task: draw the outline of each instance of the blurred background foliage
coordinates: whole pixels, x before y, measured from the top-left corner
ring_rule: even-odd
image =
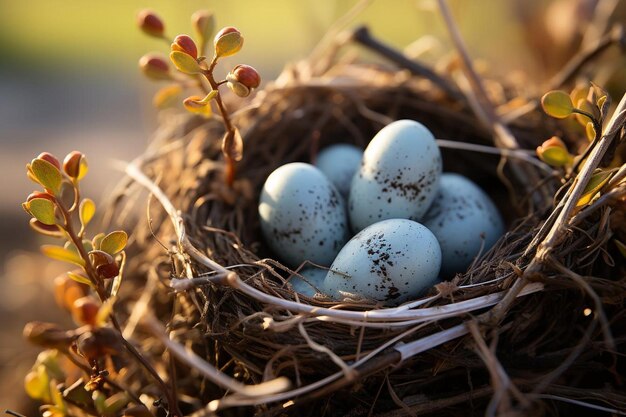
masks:
[[[20,204],[34,188],[25,177],[25,164],[42,151],[49,151],[60,158],[75,148],[86,154],[91,166],[89,177],[84,181],[89,195],[100,203],[120,175],[109,166],[111,159],[129,160],[140,153],[157,127],[156,113],[150,103],[157,86],[142,78],[137,66],[138,57],[149,51],[169,51],[165,42],[144,36],[135,28],[135,14],[143,8],[152,8],[164,18],[168,37],[191,32],[189,17],[197,9],[209,9],[216,13],[218,27],[236,26],[245,37],[244,49],[234,58],[225,59],[222,65],[223,75],[235,64],[244,62],[258,68],[265,84],[275,78],[286,64],[306,57],[332,24],[356,4],[355,0],[307,0],[149,1],[127,0],[90,1],[72,0],[0,0],[0,164],[2,175],[2,196],[0,202],[0,292],[5,295],[0,310],[4,325],[0,330],[0,407],[23,411],[22,379],[33,360],[36,350],[24,347],[20,332],[26,321],[40,319],[54,321],[58,313],[49,294],[52,280],[60,268],[22,250],[34,251],[36,235],[28,229],[28,216],[21,211]],[[518,77],[537,87],[557,71],[583,41],[598,0],[489,0],[475,1],[449,0],[472,57],[486,64],[480,67],[495,77]],[[420,58],[434,65],[455,54],[433,0],[372,0],[348,27],[367,24],[373,35],[397,48],[420,54]],[[615,77],[615,68],[625,62],[615,52],[606,59],[612,63],[598,81],[623,92],[625,74]],[[617,0],[600,0],[601,4],[625,6]],[[624,20],[623,10],[618,10],[617,20]]]

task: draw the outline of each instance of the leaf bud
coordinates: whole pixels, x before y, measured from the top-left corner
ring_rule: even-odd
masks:
[[[172,78],[169,69],[170,71],[169,65],[165,59],[161,56],[152,52],[141,57],[139,61],[139,66],[142,71],[144,75],[151,79],[156,80],[168,80]]]
[[[157,37],[164,37],[164,24],[161,18],[154,12],[152,10],[144,9],[139,12],[137,16],[137,24],[141,30],[145,33],[150,36]]]
[[[260,84],[261,79],[259,74],[253,67],[243,64],[239,64],[233,68],[226,78],[228,86],[235,94],[241,97],[246,97],[250,94],[251,90],[257,88]]]
[[[219,58],[232,55],[236,53],[242,48],[244,39],[240,32],[235,27],[225,27],[217,33],[214,39],[215,55]]]
[[[71,307],[71,311],[72,317],[77,324],[82,325],[86,324],[94,326],[96,322],[96,317],[98,313],[100,306],[99,302],[92,296],[88,295],[77,299],[72,303]]]
[[[195,59],[197,59],[198,55],[197,47],[195,43],[192,38],[185,34],[181,34],[176,37],[171,45],[171,51],[179,51],[191,56]]]
[[[61,165],[59,161],[56,157],[51,154],[47,152],[43,152],[37,156],[37,159],[42,159],[54,165],[57,169],[61,170]]]
[[[65,158],[63,164],[63,169],[66,174],[71,178],[80,180],[86,174],[87,166],[85,155],[77,151],[71,151]]]

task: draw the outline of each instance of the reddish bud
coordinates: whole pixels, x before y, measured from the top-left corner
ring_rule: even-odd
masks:
[[[152,53],[144,55],[140,58],[139,63],[140,68],[145,75],[150,78],[156,80],[167,80],[172,78],[169,72],[169,66],[166,60],[162,57],[156,54]]]
[[[244,39],[240,32],[235,27],[225,27],[217,33],[214,39],[215,57],[224,57],[232,55],[238,52],[242,48]]]
[[[239,64],[233,68],[229,75],[233,79],[237,81],[245,86],[250,89],[255,89],[260,85],[261,79],[259,74],[256,69],[251,66],[243,64]]]
[[[150,10],[144,9],[138,13],[137,18],[137,24],[141,30],[145,33],[150,36],[159,37],[163,37],[164,33],[164,24],[161,18],[157,14]]]
[[[41,159],[46,161],[52,164],[60,170],[61,169],[61,165],[59,161],[56,157],[51,154],[47,152],[43,152],[37,156],[37,159]]]
[[[50,194],[46,192],[42,192],[34,191],[27,197],[27,202],[29,202],[34,199],[39,198],[49,200],[53,202],[57,202],[56,201],[55,197]]]
[[[78,178],[80,174],[81,168],[81,164],[83,163],[84,155],[77,151],[73,151],[67,155],[64,160],[63,165],[63,170],[69,177],[74,178]]]
[[[35,321],[36,322],[30,322],[25,325],[23,332],[24,337],[31,343],[46,348],[54,348],[67,347],[75,337],[73,333],[63,330],[55,324]]]
[[[75,301],[87,295],[89,290],[87,286],[78,282],[68,277],[65,273],[54,278],[54,297],[57,304],[62,308],[70,312]]]
[[[182,34],[176,37],[171,45],[171,51],[179,51],[188,54],[196,60],[198,56],[197,47],[195,43],[192,38],[187,35]]]
[[[231,33],[238,33],[240,34],[239,30],[234,27],[226,27],[222,29],[216,34],[216,35],[214,39],[214,43],[217,43],[220,38],[225,35]]]
[[[84,332],[78,339],[76,345],[80,354],[90,361],[93,361],[106,355],[114,355],[118,354],[123,350],[123,346],[121,342],[118,334],[114,329],[103,327]]]
[[[108,279],[116,277],[119,273],[119,266],[114,261],[113,263],[100,265],[101,266],[96,267],[96,272],[102,277],[106,279]]]
[[[97,300],[92,296],[85,296],[75,300],[71,307],[71,313],[74,320],[77,324],[81,325],[86,324],[91,325],[95,325],[96,319],[100,306]]]

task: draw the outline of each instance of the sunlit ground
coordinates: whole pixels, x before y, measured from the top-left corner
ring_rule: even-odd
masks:
[[[87,154],[92,169],[85,182],[95,200],[101,201],[120,175],[109,165],[112,159],[128,160],[140,153],[156,128],[156,118],[149,102],[157,87],[140,77],[136,62],[142,54],[151,50],[168,51],[165,42],[144,37],[135,27],[135,13],[146,6],[156,10],[165,18],[169,36],[190,31],[189,17],[196,9],[207,8],[216,12],[218,26],[237,26],[246,38],[244,48],[237,57],[225,60],[222,69],[244,62],[259,68],[265,82],[274,78],[285,64],[305,57],[333,23],[355,5],[355,0],[298,0],[160,1],[110,0],[106,1],[56,0],[0,0],[0,157],[2,196],[0,200],[0,292],[4,295],[0,308],[3,325],[0,331],[0,407],[22,410],[21,380],[36,350],[23,348],[21,329],[26,321],[37,319],[50,320],[53,302],[47,292],[58,266],[26,262],[18,250],[35,248],[36,240],[27,225],[27,216],[21,211],[20,203],[35,188],[25,177],[24,165],[43,150],[62,156],[75,148]],[[515,69],[525,70],[529,74],[537,73],[538,67],[530,65],[512,8],[513,1],[488,0],[472,2],[450,0],[471,54],[492,63],[491,72],[504,75]],[[434,36],[422,58],[428,61],[453,53],[442,22],[431,1],[403,0],[375,0],[347,26],[368,23],[373,34],[400,49],[426,35]]]

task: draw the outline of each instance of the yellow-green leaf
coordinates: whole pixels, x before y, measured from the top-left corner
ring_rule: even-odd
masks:
[[[153,97],[153,104],[155,108],[161,109],[173,106],[177,102],[179,97],[182,92],[182,87],[177,84],[161,88]]]
[[[46,225],[56,225],[55,210],[55,204],[51,200],[42,198],[34,198],[26,204],[29,211],[37,220]]]
[[[41,234],[52,237],[59,238],[64,237],[63,230],[57,225],[46,225],[40,222],[36,218],[31,218],[29,224],[32,229]]]
[[[572,158],[568,151],[562,148],[558,147],[549,147],[543,149],[543,152],[539,156],[543,161],[550,165],[555,167],[559,167],[567,165],[572,162]]]
[[[61,190],[62,180],[62,174],[56,166],[45,160],[41,159],[35,159],[31,161],[30,168],[31,171],[36,180],[43,186],[57,196]]]
[[[105,252],[111,255],[114,255],[124,249],[127,243],[127,236],[126,232],[122,231],[114,231],[105,236],[100,244],[100,250]]]
[[[95,327],[103,327],[108,321],[108,319],[113,309],[114,304],[116,300],[116,297],[110,297],[103,303],[99,309],[95,319]]]
[[[68,277],[77,282],[88,285],[92,288],[94,286],[92,282],[85,276],[80,273],[71,272],[67,272]]]
[[[74,251],[59,246],[51,245],[42,245],[41,249],[42,253],[52,259],[58,260],[75,264],[80,266],[84,266],[85,264],[84,260]]]
[[[206,49],[208,42],[213,35],[215,28],[215,19],[214,14],[206,10],[197,10],[192,16],[192,25],[196,33],[199,40],[200,47],[199,48],[200,54],[204,54]]]
[[[186,53],[179,51],[172,51],[170,54],[170,58],[173,63],[178,70],[184,73],[189,74],[194,74],[201,73],[202,70],[197,61],[191,56]]]
[[[596,136],[596,132],[593,122],[588,122],[586,125],[585,129],[586,131],[586,135],[589,141],[593,141],[594,140]]]
[[[81,224],[85,226],[90,222],[94,215],[96,210],[96,206],[94,202],[88,198],[84,198],[80,204],[79,209],[79,216]]]
[[[230,56],[235,54],[242,48],[243,44],[243,37],[240,32],[236,31],[237,32],[231,32],[223,35],[218,38],[215,43],[215,55],[220,58]]]
[[[118,412],[130,402],[130,397],[124,392],[119,392],[112,395],[106,399],[105,404],[105,408],[107,412],[107,415],[117,415]]]
[[[105,234],[104,233],[100,233],[96,235],[95,235],[92,240],[93,249],[96,250],[100,250],[101,243],[105,236]]]
[[[586,186],[582,196],[577,203],[577,207],[579,207],[588,204],[600,189],[608,182],[612,175],[612,172],[597,169],[594,173]]]
[[[25,378],[24,383],[24,387],[27,394],[30,397],[37,400],[41,400],[45,402],[50,399],[49,388],[49,379],[45,371],[45,367],[41,364],[37,369],[28,373]]]
[[[574,108],[571,98],[566,92],[555,90],[547,93],[542,97],[541,102],[544,112],[550,116],[557,118],[565,118],[571,115]]]

